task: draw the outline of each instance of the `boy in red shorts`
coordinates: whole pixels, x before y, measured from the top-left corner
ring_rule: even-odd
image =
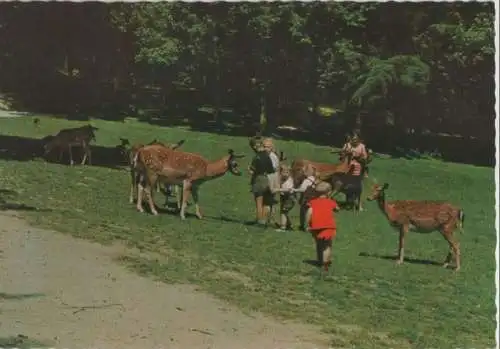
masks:
[[[316,185],[315,191],[317,196],[308,202],[309,207],[306,214],[306,222],[308,222],[308,230],[312,235],[315,240],[318,262],[326,272],[331,264],[331,254],[332,240],[336,235],[336,224],[334,215],[334,211],[338,211],[338,206],[335,200],[329,198],[332,188],[330,184],[326,182],[321,182]]]

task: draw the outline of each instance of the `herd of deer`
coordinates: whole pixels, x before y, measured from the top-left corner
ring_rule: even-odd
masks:
[[[134,195],[137,190],[136,206],[138,211],[144,212],[142,204],[144,196],[147,200],[152,214],[157,215],[153,197],[154,189],[160,191],[159,183],[176,188],[177,203],[181,219],[185,219],[187,201],[191,195],[195,205],[196,215],[200,220],[202,216],[198,201],[200,184],[221,177],[228,172],[237,176],[242,175],[236,160],[245,156],[235,154],[231,149],[218,160],[210,161],[200,155],[179,150],[185,140],[172,144],[163,144],[155,140],[148,144],[136,144],[131,147],[128,140],[122,138],[118,150],[127,160],[131,178],[130,203],[134,202]],[[421,233],[439,231],[449,244],[449,252],[442,266],[448,267],[454,254],[456,272],[460,269],[460,247],[453,235],[458,227],[463,232],[464,212],[453,204],[443,201],[422,201],[410,200],[386,201],[385,192],[390,186],[386,183],[382,185],[374,184],[372,191],[367,200],[377,202],[380,209],[389,222],[399,233],[399,250],[397,264],[404,262],[404,239],[409,230]],[[83,127],[61,130],[57,135],[45,137],[44,156],[58,148],[60,160],[64,149],[69,150],[70,164],[74,165],[71,147],[83,147],[84,155],[81,164],[91,163],[90,141],[95,140],[96,127],[88,125]],[[324,181],[329,181],[333,184],[334,192],[347,192],[349,188],[342,176],[349,171],[350,154],[340,153],[340,164],[322,163],[304,159],[295,159],[292,163],[292,173],[302,173],[305,166],[311,165],[316,169],[317,179]]]

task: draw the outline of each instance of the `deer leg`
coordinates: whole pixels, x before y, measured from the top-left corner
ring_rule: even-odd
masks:
[[[403,263],[404,259],[404,239],[406,234],[408,230],[408,226],[407,225],[403,225],[400,227],[399,242],[399,246],[398,259],[396,263],[398,264],[398,265]]]
[[[203,217],[201,213],[198,201],[199,199],[199,187],[197,186],[192,186],[192,195],[195,206],[196,215],[198,219],[202,219]]]
[[[443,262],[443,267],[447,268],[449,265],[451,261],[453,254],[455,257],[455,271],[461,270],[460,269],[460,250],[459,243],[454,240],[453,236],[453,232],[448,229],[444,228],[446,229],[442,232],[443,236],[447,241],[449,245],[449,251],[446,258],[444,264]]]
[[[180,216],[182,220],[185,220],[185,210],[187,205],[187,201],[189,197],[190,191],[191,193],[191,184],[188,180],[184,180],[183,182],[182,201],[180,213]]]
[[[136,207],[139,212],[144,212],[144,210],[142,204],[144,188],[141,182],[140,181],[137,185],[138,189],[137,196],[137,200]]]
[[[152,215],[158,215],[158,213],[155,207],[153,196],[154,189],[153,191],[152,189],[154,184],[155,185],[157,183],[157,179],[156,177],[154,181],[149,181],[148,185],[144,188],[146,188],[146,193],[148,196],[148,201]]]
[[[83,158],[82,159],[81,165],[84,165],[86,160],[87,160],[87,155],[88,151],[87,146],[85,142],[83,142],[82,147],[84,154]]]
[[[181,207],[182,193],[179,185],[174,185],[174,187],[177,203],[177,207],[180,211]]]
[[[68,146],[70,161],[70,165],[73,166],[74,164],[73,158],[72,155],[72,146],[70,145]]]
[[[139,184],[138,182],[138,178],[137,178],[134,170],[132,169],[130,170],[131,180],[131,185],[130,190],[129,203],[133,203],[134,195],[135,190]]]

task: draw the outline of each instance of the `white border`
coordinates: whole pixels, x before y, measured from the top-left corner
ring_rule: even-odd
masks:
[[[500,176],[499,167],[500,156],[499,145],[499,129],[500,131],[499,122],[499,95],[499,46],[498,41],[500,37],[499,34],[499,6],[497,1],[494,1],[495,11],[495,110],[496,114],[495,123],[495,145],[496,149],[495,182],[496,191],[495,206],[496,214],[495,223],[497,235],[497,239],[495,256],[496,266],[495,278],[496,292],[496,299],[495,301],[497,309],[496,316],[496,348],[500,348],[500,309],[499,311],[500,301],[499,285],[500,279],[499,265],[500,251],[500,237],[499,233],[500,229],[499,214],[500,193],[499,184],[499,174]]]
[[[500,159],[499,142],[499,134],[500,128],[499,117],[500,105],[499,100],[500,96],[499,81],[499,42],[500,37],[499,32],[499,5],[497,0],[493,0],[495,8],[495,116],[495,152],[496,156],[495,171],[495,209],[496,213],[495,218],[495,224],[497,239],[496,243],[495,256],[496,267],[495,278],[496,293],[495,297],[496,311],[496,332],[495,334],[496,344],[495,348],[500,348],[500,293],[499,289],[500,285],[500,272],[499,268],[500,252],[500,221],[499,216],[500,196],[499,179],[500,175],[499,166]],[[136,0],[98,0],[98,2],[110,3],[117,2],[139,2]],[[185,2],[192,2],[196,1],[203,2],[212,2],[212,0],[182,0]],[[363,2],[371,0],[348,0],[347,1]],[[86,2],[89,0],[72,0],[72,2]],[[454,2],[454,0],[439,0],[439,2]],[[142,0],[149,2],[159,2],[160,0]],[[16,0],[20,2],[30,2],[33,0]],[[230,2],[237,2],[240,0],[223,0]],[[409,0],[409,2],[421,2],[420,0]],[[253,2],[258,2],[258,0],[246,0]],[[41,2],[47,2],[51,0],[41,0]],[[0,0],[2,3],[10,0]],[[385,1],[372,0],[370,1],[383,2]],[[67,0],[63,0],[62,2],[67,2]],[[342,0],[334,0],[337,1],[344,1]],[[426,0],[422,2],[428,2]],[[491,1],[486,0],[485,2]]]

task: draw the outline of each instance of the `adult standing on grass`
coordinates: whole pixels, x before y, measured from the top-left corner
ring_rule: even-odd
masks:
[[[356,162],[356,167],[358,164],[361,169],[362,173],[366,178],[366,173],[365,168],[368,157],[368,153],[365,145],[361,140],[357,133],[353,133],[352,137],[350,137],[349,142],[343,145],[342,151],[349,152],[351,153],[353,157],[350,163]]]
[[[262,225],[267,225],[267,220],[265,207],[270,205],[270,199],[272,196],[270,191],[268,175],[274,172],[273,164],[268,152],[265,149],[261,141],[256,140],[253,144],[251,143],[252,148],[255,152],[255,155],[249,167],[250,172],[252,177],[251,182],[251,190],[254,196],[256,207],[256,223]]]
[[[330,199],[332,188],[330,184],[326,182],[319,182],[315,188],[315,194],[318,195],[308,202],[308,209],[306,213],[306,219],[308,230],[312,235],[315,241],[317,258],[318,263],[327,272],[331,263],[332,247],[332,241],[336,235],[336,223],[334,213],[338,208],[337,203],[332,199]]]

